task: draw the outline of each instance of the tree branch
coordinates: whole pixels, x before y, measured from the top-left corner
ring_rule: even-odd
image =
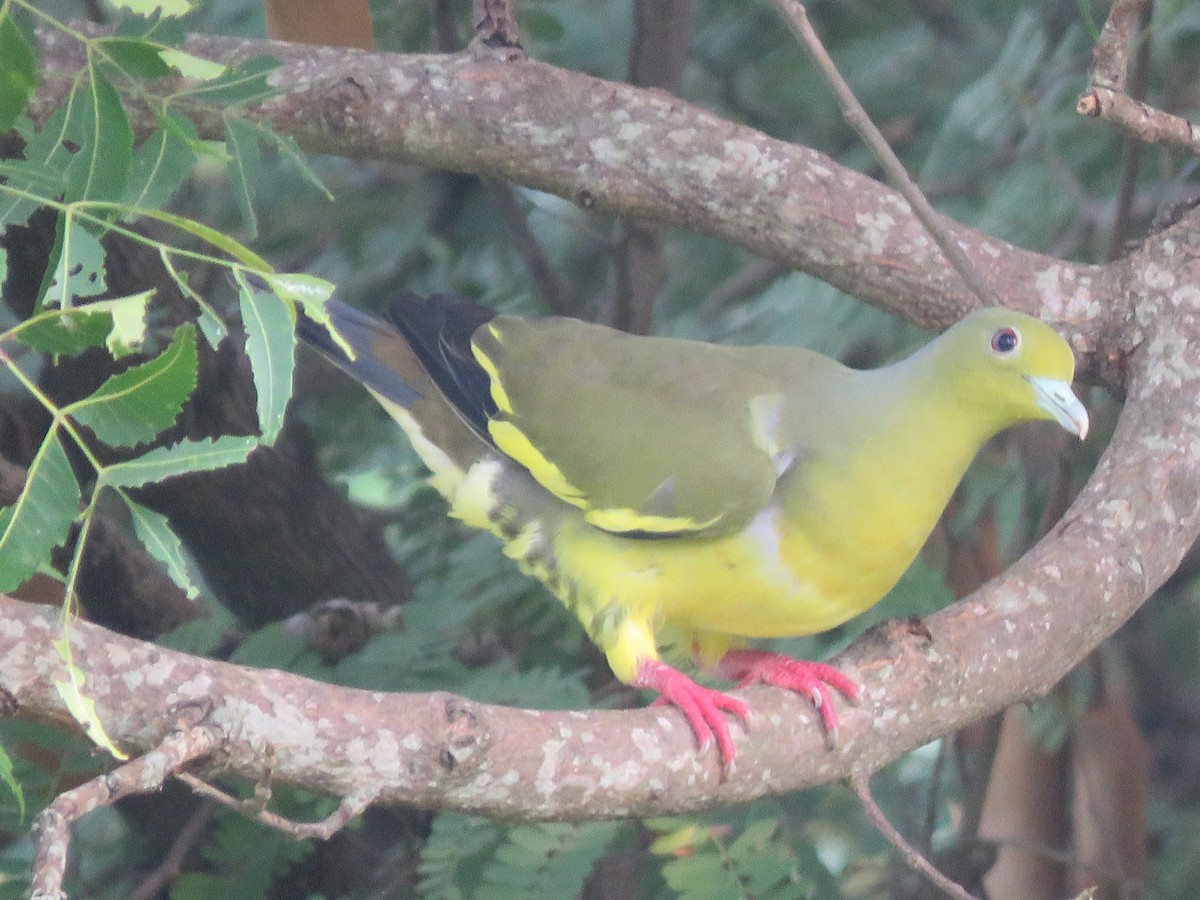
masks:
[[[129,749],[150,749],[163,740],[175,704],[211,697],[213,722],[228,738],[204,764],[254,781],[266,777],[344,798],[378,794],[379,801],[527,819],[580,819],[676,812],[737,802],[875,771],[907,751],[1002,707],[1044,692],[1120,625],[1172,571],[1200,531],[1200,411],[1200,214],[1193,212],[1133,254],[1107,267],[1081,266],[1026,252],[947,221],[947,228],[975,265],[1012,305],[1040,314],[1071,334],[1090,371],[1128,390],[1128,403],[1094,476],[1051,534],[997,580],[925,621],[926,631],[877,628],[837,661],[864,685],[862,704],[842,713],[842,748],[827,752],[812,709],[799,697],[769,687],[746,690],[755,714],[750,737],[735,725],[739,766],[724,779],[715,753],[697,754],[688,727],[672,708],[566,713],[499,708],[440,694],[388,695],[319,684],[297,676],[197,659],[76,623],[72,649],[110,736]],[[621,86],[536,63],[460,55],[403,57],[195,37],[188,51],[215,58],[269,51],[283,61],[278,83],[299,85],[253,112],[314,151],[381,157],[503,177],[576,199],[581,205],[692,228],[810,273],[924,324],[946,324],[975,302],[897,194],[813,151],[779,142],[656,92]],[[50,644],[58,635],[57,618],[43,609],[0,598],[0,698],[10,694],[22,716],[70,722],[52,683],[65,675]],[[82,62],[57,36],[44,44],[47,64],[69,73]],[[196,111],[202,134],[220,134],[219,114]],[[46,77],[40,103],[51,102],[61,80]]]
[[[167,734],[153,750],[109,773],[98,776],[77,787],[59,794],[37,817],[34,827],[37,838],[37,847],[33,869],[32,895],[41,898],[66,898],[61,888],[67,866],[71,825],[97,807],[111,805],[126,796],[158,790],[170,775],[189,763],[210,753],[220,740],[219,731],[205,724],[198,724]],[[163,721],[169,718],[170,710],[162,710]]]
[[[405,56],[194,35],[184,44],[188,52],[225,62],[269,53],[282,63],[272,80],[286,92],[247,112],[297,140],[306,151],[411,163],[501,178],[569,198],[584,208],[684,227],[748,249],[754,254],[811,274],[848,293],[927,327],[945,327],[979,303],[898,194],[816,151],[773,139],[658,91],[617,84],[531,60],[469,54]],[[1028,252],[941,217],[943,228],[1007,304],[1042,317],[1068,336],[1081,356],[1081,371],[1120,390],[1126,346],[1116,347],[1112,356],[1094,356],[1101,338],[1119,335],[1122,311],[1096,300],[1106,270]],[[57,34],[42,34],[43,66],[50,75],[73,75],[86,62],[78,45]],[[41,120],[69,89],[70,79],[45,77],[31,114]],[[221,139],[224,110],[189,110],[202,136]],[[130,109],[143,130],[154,123],[146,110]]]
[[[868,633],[837,661],[865,686],[861,705],[842,712],[842,749],[827,753],[814,714],[801,698],[769,687],[746,690],[755,714],[750,737],[735,725],[738,767],[724,779],[715,753],[698,754],[679,713],[662,707],[632,711],[544,712],[493,707],[441,694],[392,695],[345,689],[274,671],[253,670],[166,651],[81,622],[74,626],[71,645],[110,736],[130,750],[149,749],[163,739],[172,707],[192,699],[211,698],[211,721],[228,737],[210,764],[255,781],[265,777],[342,797],[377,793],[379,802],[471,811],[508,818],[572,819],[659,814],[739,802],[877,770],[916,746],[1010,704],[1042,694],[1123,623],[1170,574],[1200,531],[1200,415],[1194,401],[1200,390],[1200,228],[1196,211],[1111,268],[1105,281],[1113,289],[1097,302],[1133,309],[1121,338],[1138,346],[1130,361],[1129,401],[1094,475],[1056,528],[999,579],[924,621],[926,632],[881,628]],[[0,599],[0,691],[10,694],[24,717],[70,721],[52,682],[66,676],[50,643],[58,636],[57,619],[51,611]]]

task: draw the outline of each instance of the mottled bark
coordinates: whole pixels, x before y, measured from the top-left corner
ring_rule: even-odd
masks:
[[[1122,260],[1102,267],[1061,262],[948,223],[963,248],[1011,305],[1039,314],[1071,335],[1088,375],[1127,393],[1127,402],[1110,444],[1086,487],[1050,534],[999,578],[924,622],[927,630],[876,628],[837,660],[864,684],[862,705],[842,712],[842,748],[829,753],[805,701],[772,688],[746,691],[756,713],[752,740],[735,726],[739,765],[724,781],[715,753],[697,754],[683,718],[673,709],[549,713],[491,707],[443,695],[384,695],[321,685],[287,674],[250,670],[172,653],[82,624],[75,626],[75,651],[110,735],[133,752],[155,746],[167,730],[167,710],[189,698],[214,697],[213,721],[227,737],[209,764],[257,780],[270,762],[272,779],[345,797],[377,790],[381,801],[526,818],[593,818],[694,809],[817,784],[876,770],[910,749],[1018,701],[1042,694],[1123,623],[1172,572],[1200,530],[1200,274],[1200,215],[1194,211]],[[504,178],[573,198],[581,205],[692,228],[803,270],[923,324],[945,324],[973,301],[895,193],[813,151],[779,142],[661,93],[608,83],[534,62],[453,56],[399,57],[195,37],[187,47],[205,55],[270,51],[285,62],[280,83],[301,86],[254,111],[310,149],[417,162]],[[49,645],[57,630],[52,616],[16,601],[0,600],[0,684],[25,716],[65,720],[65,712],[51,685],[61,670]],[[73,63],[51,46],[48,62],[68,69]],[[218,118],[200,115],[204,133],[217,134]]]
[[[269,54],[283,64],[271,80],[286,92],[247,113],[294,137],[304,150],[425,165],[500,178],[569,198],[584,208],[689,228],[816,276],[846,292],[927,327],[945,327],[978,303],[896,192],[818,152],[727,121],[664,92],[613,83],[524,58],[512,60],[498,54],[394,55],[195,35],[184,44],[189,52],[225,61]],[[1132,344],[1120,342],[1125,305],[1100,302],[1118,286],[1102,283],[1111,271],[1026,251],[946,219],[946,227],[1006,303],[1049,320],[1073,341],[1086,374],[1118,387],[1123,379],[1123,361]],[[43,67],[71,74],[83,63],[77,45],[56,34],[43,41]],[[62,97],[70,82],[47,78],[35,102],[34,115],[46,115]],[[223,138],[222,110],[194,110],[194,122],[205,137]],[[154,125],[144,110],[130,109],[137,127]]]

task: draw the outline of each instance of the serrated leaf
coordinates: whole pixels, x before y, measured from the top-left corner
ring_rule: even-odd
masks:
[[[244,462],[259,443],[254,437],[225,435],[211,440],[185,440],[168,447],[154,449],[135,459],[105,467],[98,475],[102,485],[130,488],[191,472],[216,470]]]
[[[332,193],[308,163],[307,159],[293,138],[287,135],[278,134],[268,127],[259,126],[259,134],[261,139],[268,142],[274,146],[278,152],[285,156],[292,162],[303,178],[323,193],[327,200],[331,201],[335,199]]]
[[[20,585],[41,566],[49,563],[51,551],[65,542],[77,513],[81,497],[79,486],[56,431],[52,431],[44,440],[28,469],[24,487],[14,505],[0,509],[0,591],[11,591]]]
[[[119,359],[139,349],[145,340],[147,307],[155,289],[151,289],[141,293],[104,302],[103,306],[109,311],[112,317],[113,327],[106,340],[106,347],[115,359]]]
[[[334,328],[325,304],[337,287],[333,283],[318,277],[302,273],[269,273],[261,276],[277,296],[286,301],[299,305],[306,316],[324,327],[336,344],[353,359],[356,352]]]
[[[143,39],[130,37],[109,37],[96,40],[94,45],[97,51],[107,57],[110,63],[122,74],[132,79],[151,80],[166,77],[172,74],[172,69],[162,58],[160,45]]]
[[[89,231],[73,219],[68,219],[63,233],[58,260],[45,301],[45,305],[56,305],[64,309],[70,307],[75,299],[95,296],[107,290],[105,263],[106,254],[99,240]]]
[[[21,786],[15,777],[12,761],[2,745],[0,745],[0,780],[10,791],[16,800],[18,805],[20,820],[24,820],[26,813],[26,808],[24,794]]]
[[[10,225],[22,225],[42,203],[41,198],[56,196],[66,190],[65,168],[69,154],[65,142],[65,132],[69,109],[74,95],[74,90],[68,98],[51,116],[42,129],[31,134],[21,132],[25,138],[24,161],[3,161],[8,188],[15,192],[0,195],[0,229]],[[25,192],[28,196],[20,196],[15,191]]]
[[[227,327],[206,300],[190,287],[186,272],[179,271],[172,261],[170,253],[164,248],[160,248],[160,257],[166,269],[182,293],[196,304],[199,309],[197,323],[208,344],[215,349],[228,333]]]
[[[189,88],[178,95],[206,103],[224,106],[238,106],[261,101],[278,93],[278,89],[272,87],[267,80],[270,73],[279,67],[279,61],[271,57],[263,56],[243,61],[220,76]]]
[[[122,8],[141,16],[148,17],[158,14],[164,17],[176,17],[184,15],[191,11],[197,4],[197,0],[111,0],[112,5],[118,8]]]
[[[258,228],[256,214],[253,207],[254,189],[261,170],[261,159],[257,131],[254,125],[246,119],[238,117],[228,117],[225,122],[225,141],[227,150],[231,158],[230,164],[232,184],[244,226],[251,237],[257,236]]]
[[[32,349],[55,355],[74,355],[90,347],[96,347],[104,344],[113,327],[113,320],[110,313],[91,309],[87,307],[74,307],[66,311],[50,315],[43,314],[23,325],[14,335],[19,341]]]
[[[160,126],[136,149],[131,166],[129,182],[122,203],[134,207],[160,207],[166,204],[192,173],[198,158],[194,146],[200,141],[191,122],[169,110],[160,121]]]
[[[175,48],[165,48],[159,51],[160,57],[165,64],[176,70],[185,77],[203,81],[214,80],[229,71],[226,65],[196,56]]]
[[[185,217],[160,210],[142,209],[137,212],[142,217],[161,221],[202,239],[250,268],[260,272],[269,272],[274,270],[269,263],[239,242],[215,229]]]
[[[127,185],[133,149],[133,133],[120,98],[116,91],[96,67],[92,66],[82,88],[71,93],[78,96],[68,123],[68,136],[78,147],[67,167],[67,186],[64,196],[66,202],[85,200],[119,202]]]
[[[195,326],[188,324],[179,327],[172,343],[155,358],[110,377],[92,394],[67,406],[63,411],[80,424],[90,428],[101,441],[113,447],[132,447],[151,440],[175,422],[196,385],[197,373]]]
[[[191,574],[182,542],[172,529],[166,517],[125,497],[136,536],[148,552],[163,565],[174,583],[184,591],[189,599],[196,599],[200,593]]]
[[[64,633],[52,643],[66,665],[69,677],[67,680],[54,680],[54,687],[71,715],[84,729],[89,739],[119,760],[125,760],[129,757],[115,746],[109,737],[99,717],[93,700],[84,693],[86,682],[85,675],[73,661],[68,634]]]
[[[252,291],[244,278],[239,277],[240,308],[246,335],[246,351],[250,361],[257,398],[257,413],[263,443],[269,445],[274,443],[282,427],[287,406],[291,395],[295,345],[294,331],[295,321],[292,308],[275,294]]]
[[[336,286],[327,280],[304,273],[268,273],[260,276],[280,298],[303,306],[306,313],[318,321],[322,321],[319,317],[324,311],[324,304],[334,292]]]
[[[0,132],[9,131],[37,89],[37,58],[30,42],[10,14],[0,16],[0,59],[5,61],[0,67]]]

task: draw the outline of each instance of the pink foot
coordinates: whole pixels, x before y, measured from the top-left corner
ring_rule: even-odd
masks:
[[[745,721],[749,715],[749,708],[742,700],[702,686],[675,669],[658,660],[645,660],[639,666],[634,686],[655,690],[661,695],[657,702],[666,702],[678,707],[687,719],[701,750],[706,750],[715,738],[723,763],[727,766],[733,762],[736,754],[725,713],[730,713]]]
[[[825,664],[799,660],[780,654],[767,651],[741,649],[728,651],[719,663],[719,671],[729,678],[739,680],[739,687],[755,683],[771,684],[797,692],[809,699],[821,715],[830,747],[837,747],[839,720],[832,701],[831,687],[853,702],[857,702],[860,690],[858,684],[835,668]]]

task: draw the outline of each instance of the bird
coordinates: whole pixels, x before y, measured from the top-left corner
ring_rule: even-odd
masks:
[[[526,318],[497,312],[449,292],[423,297],[405,290],[392,298],[383,321],[331,298],[322,319],[299,316],[297,335],[366,387],[403,429],[453,516],[500,539],[505,554],[573,611],[619,680],[681,710],[702,753],[715,741],[723,767],[736,760],[730,717],[747,722],[751,708],[741,697],[706,686],[664,661],[664,647],[690,652],[701,667],[739,684],[767,683],[798,692],[815,706],[830,746],[836,746],[839,724],[833,694],[857,703],[860,684],[833,666],[752,647],[752,640],[819,633],[842,624],[880,601],[915,559],[980,447],[995,434],[1019,422],[1048,419],[1083,440],[1090,419],[1072,387],[1075,359],[1068,343],[1040,319],[1003,307],[976,309],[907,358],[876,369],[853,369],[812,350],[780,345],[728,346],[662,336],[640,336],[569,317]]]

